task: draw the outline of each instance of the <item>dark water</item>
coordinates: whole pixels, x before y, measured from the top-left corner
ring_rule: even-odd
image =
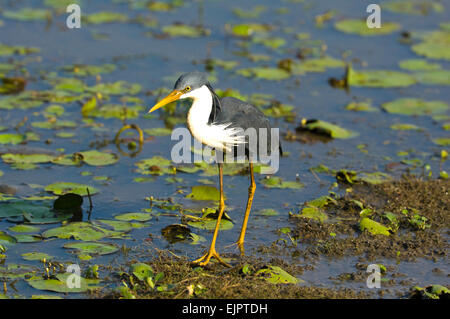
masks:
[[[291,27],[294,33],[309,33],[312,40],[320,40],[328,47],[327,54],[338,59],[345,52],[350,52],[350,57],[365,61],[371,69],[399,70],[398,61],[418,57],[409,46],[399,42],[399,32],[377,37],[365,37],[340,33],[332,27],[338,18],[365,18],[367,2],[342,0],[336,1],[305,1],[298,3],[287,1],[257,1],[268,8],[259,18],[249,20],[278,26],[271,34],[289,39],[280,51],[274,51],[259,45],[251,45],[251,52],[269,54],[271,61],[254,63],[236,55],[238,41],[226,34],[224,25],[250,21],[237,18],[232,12],[232,8],[252,9],[256,2],[245,1],[186,1],[183,6],[169,12],[152,12],[151,16],[158,19],[160,26],[181,22],[192,25],[202,25],[211,31],[208,37],[160,39],[144,35],[149,29],[134,23],[118,23],[95,25],[83,24],[80,30],[68,30],[65,26],[66,14],[56,16],[50,24],[43,22],[23,22],[2,18],[4,26],[0,28],[0,43],[38,47],[43,61],[26,63],[26,68],[34,79],[29,81],[26,90],[41,90],[49,88],[48,84],[38,79],[38,73],[59,72],[60,67],[70,64],[95,64],[112,63],[117,65],[116,71],[101,76],[104,83],[121,80],[142,84],[143,89],[139,96],[148,108],[155,103],[157,96],[143,93],[162,88],[172,88],[174,77],[181,72],[204,69],[202,62],[209,57],[240,61],[239,69],[261,64],[275,67],[278,60],[294,57],[297,50],[295,37],[282,31]],[[279,216],[251,218],[246,239],[247,253],[256,255],[255,247],[273,242],[278,238],[277,229],[291,225],[288,219],[288,211],[297,212],[302,203],[327,193],[330,186],[335,180],[332,176],[320,175],[321,185],[308,169],[322,163],[333,169],[353,169],[359,171],[384,171],[387,156],[398,161],[397,151],[414,149],[414,155],[430,165],[435,175],[441,169],[449,169],[448,164],[442,164],[436,156],[444,148],[434,144],[430,139],[445,136],[445,131],[429,116],[410,117],[383,112],[379,105],[400,97],[414,97],[429,100],[449,101],[449,87],[417,85],[399,89],[353,88],[348,92],[330,87],[327,82],[330,77],[342,77],[343,68],[329,69],[323,73],[309,73],[278,82],[248,79],[217,67],[214,87],[222,89],[235,88],[243,94],[268,93],[283,103],[294,105],[297,116],[293,124],[280,119],[271,119],[273,126],[279,127],[282,133],[294,130],[302,117],[319,119],[332,122],[359,133],[358,138],[304,144],[297,141],[284,141],[284,149],[291,154],[281,160],[278,176],[288,180],[299,179],[306,186],[299,190],[265,188],[258,183],[252,212],[267,208],[277,209]],[[94,207],[91,219],[110,219],[119,213],[136,212],[148,207],[147,196],[159,198],[174,197],[175,201],[190,207],[202,207],[205,203],[195,203],[176,193],[179,188],[189,192],[191,186],[198,185],[199,176],[195,174],[180,174],[184,181],[178,185],[165,182],[166,175],[159,177],[152,183],[135,183],[132,178],[139,177],[134,163],[158,154],[170,159],[172,142],[169,135],[146,141],[141,153],[134,158],[122,156],[117,164],[104,167],[72,167],[44,164],[33,170],[14,170],[4,163],[0,163],[1,183],[17,187],[20,196],[35,194],[24,183],[45,185],[58,181],[86,183],[98,187],[102,192],[93,197]],[[81,124],[75,129],[76,137],[71,139],[56,138],[52,130],[38,130],[41,140],[28,143],[28,147],[52,150],[64,148],[66,154],[91,149],[90,143],[112,138],[123,125],[119,119],[95,119],[104,125],[102,131],[94,131]],[[111,241],[129,246],[138,246],[151,234],[155,245],[192,258],[197,257],[206,245],[170,244],[161,236],[161,228],[180,221],[178,217],[163,215],[149,222],[149,227],[130,232],[132,239]],[[235,222],[233,230],[220,232],[219,248],[236,240],[246,201],[248,176],[225,176],[228,212]],[[7,263],[16,263],[38,265],[38,262],[24,262],[20,254],[32,251],[43,251],[66,261],[78,262],[76,255],[71,255],[61,246],[68,241],[58,239],[28,244],[17,244],[7,250]],[[401,15],[382,10],[382,20],[399,22],[404,30],[437,30],[439,23],[448,21],[450,6],[444,2],[445,11],[424,16]],[[328,277],[354,270],[355,258],[335,260],[321,260],[315,264],[315,270],[304,274],[302,278],[312,285],[334,286]],[[431,275],[431,268],[446,267],[442,260],[435,263],[420,260],[415,263],[402,263],[398,270],[405,273],[419,285],[434,283],[449,284],[448,279]],[[131,10],[126,2],[97,0],[82,2],[82,14],[106,10],[123,13],[133,17],[148,10]],[[0,125],[11,127],[27,116],[30,122],[44,119],[41,113],[46,104],[38,109],[24,110],[0,110]],[[345,110],[345,105],[354,100],[370,99],[380,112],[353,112]],[[139,118],[126,121],[144,128],[161,127],[165,124],[157,117],[145,119],[143,111]],[[24,7],[42,7],[41,1],[1,1],[1,8],[15,10]],[[66,103],[63,118],[82,122],[79,103]],[[314,17],[332,9],[337,11],[337,16],[322,28],[315,27]],[[391,130],[389,126],[396,123],[410,123],[422,127],[424,132]],[[81,171],[90,171],[95,176],[105,175],[111,178],[106,185],[93,181],[91,176],[80,176]],[[40,294],[25,283],[17,284],[20,295]],[[92,263],[105,264],[115,256],[93,258]],[[278,7],[289,8],[288,14],[275,14]],[[209,241],[211,234],[206,231],[194,230]],[[0,231],[13,225],[4,220],[0,222]],[[114,145],[110,144],[100,150],[118,152]],[[106,34],[108,39],[96,40],[93,33]],[[87,85],[95,85],[95,77],[85,78]],[[356,147],[366,143],[367,155]],[[450,63],[440,60],[443,69],[448,68]],[[40,226],[41,232],[55,225]],[[52,139],[50,146],[43,142],[48,138]],[[386,265],[394,262],[379,260]],[[218,177],[206,177],[215,182]],[[3,145],[0,151],[11,148]]]

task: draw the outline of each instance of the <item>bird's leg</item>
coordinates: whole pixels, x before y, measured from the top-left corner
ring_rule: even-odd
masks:
[[[205,255],[198,259],[193,261],[193,263],[203,266],[207,265],[212,257],[214,257],[222,264],[228,267],[232,267],[222,259],[216,251],[215,246],[220,226],[221,219],[224,212],[225,206],[223,191],[223,163],[219,163],[219,172],[220,192],[219,213],[217,221],[209,251]]]
[[[250,169],[250,173],[251,183],[248,190],[248,199],[245,214],[241,231],[240,235],[236,243],[240,250],[242,255],[244,255],[244,241],[249,215],[250,213],[256,186],[254,178],[253,166],[253,162],[249,164]]]

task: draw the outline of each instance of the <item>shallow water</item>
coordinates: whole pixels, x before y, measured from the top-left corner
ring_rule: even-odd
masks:
[[[151,30],[135,23],[116,23],[95,25],[83,24],[81,30],[66,30],[65,25],[66,14],[58,15],[49,25],[42,21],[22,22],[1,17],[5,24],[0,28],[0,42],[4,44],[38,47],[42,61],[26,63],[26,67],[31,77],[25,90],[49,89],[49,84],[38,79],[40,73],[59,72],[60,67],[70,64],[94,64],[112,63],[117,65],[115,72],[101,75],[102,83],[123,80],[143,85],[139,95],[147,108],[157,100],[156,94],[144,94],[160,88],[172,89],[174,78],[181,72],[204,69],[203,60],[210,57],[240,61],[239,68],[261,65],[275,66],[278,60],[295,57],[297,42],[292,34],[283,32],[283,28],[292,28],[294,33],[309,33],[312,40],[321,40],[327,47],[327,54],[338,59],[345,52],[350,52],[350,57],[366,62],[369,69],[399,70],[398,61],[417,57],[408,44],[399,43],[400,32],[373,37],[345,34],[334,29],[333,23],[342,18],[363,18],[367,15],[365,5],[355,0],[289,2],[258,1],[268,9],[258,18],[249,20],[277,26],[271,35],[289,39],[280,50],[272,50],[256,44],[251,44],[251,52],[268,54],[272,60],[257,63],[236,55],[239,41],[226,34],[224,25],[250,21],[234,16],[232,8],[252,9],[254,1],[185,1],[185,5],[169,12],[151,12],[161,26],[178,22],[194,25],[201,24],[211,31],[211,35],[197,38],[170,37],[163,39],[146,36],[145,32]],[[294,123],[272,118],[272,126],[280,128],[281,132],[294,131],[302,117],[321,119],[358,132],[357,138],[308,143],[283,141],[284,150],[290,155],[282,158],[277,175],[286,180],[299,179],[306,186],[301,189],[269,189],[258,183],[246,240],[247,253],[257,255],[255,248],[262,244],[269,244],[278,239],[277,229],[291,226],[288,216],[289,211],[297,213],[301,204],[327,193],[335,177],[320,173],[320,183],[309,169],[323,163],[332,169],[350,169],[367,172],[384,171],[387,163],[401,161],[396,152],[413,149],[412,158],[419,158],[430,167],[435,177],[440,170],[449,170],[448,162],[441,162],[438,155],[443,147],[433,143],[432,138],[449,136],[431,116],[409,116],[390,114],[381,110],[380,104],[402,97],[411,97],[449,102],[449,86],[416,84],[405,88],[378,89],[374,88],[350,88],[349,92],[331,87],[327,82],[330,77],[340,78],[345,74],[342,68],[329,69],[322,73],[308,73],[277,82],[246,78],[216,67],[214,88],[237,88],[242,94],[267,93],[284,103],[293,105],[297,114]],[[57,181],[86,183],[99,188],[101,192],[93,197],[94,206],[91,219],[111,219],[116,215],[127,212],[137,212],[150,205],[144,197],[171,198],[187,207],[198,208],[211,204],[187,200],[176,191],[181,188],[188,194],[191,186],[199,185],[197,174],[178,174],[184,181],[179,184],[166,183],[165,176],[158,176],[154,182],[136,183],[132,179],[140,176],[134,164],[140,160],[157,155],[169,158],[173,142],[168,135],[146,140],[142,151],[134,158],[121,156],[117,164],[103,167],[84,166],[78,167],[41,164],[35,170],[14,170],[7,164],[0,161],[1,184],[18,187],[18,196],[37,194],[24,184],[47,185]],[[95,131],[82,124],[79,103],[64,103],[65,114],[60,117],[78,122],[74,139],[56,138],[53,130],[33,129],[41,136],[39,141],[32,141],[23,146],[0,145],[0,153],[19,147],[38,148],[53,151],[63,147],[65,154],[92,149],[91,143],[113,138],[122,125],[121,120],[97,118],[94,122],[103,124],[102,131]],[[138,246],[151,235],[154,245],[193,258],[199,255],[212,235],[209,231],[194,229],[195,233],[203,236],[208,240],[200,246],[183,243],[169,244],[161,235],[161,228],[181,221],[178,216],[154,208],[162,216],[151,219],[147,228],[131,230],[130,239],[106,240],[121,245]],[[219,251],[231,251],[221,247],[236,240],[245,208],[249,180],[247,176],[224,176],[228,213],[235,223],[234,229],[220,232]],[[78,257],[61,247],[69,240],[55,239],[35,243],[17,244],[7,249],[7,263],[38,265],[40,263],[22,260],[21,254],[32,251],[42,251],[54,256],[59,260],[78,262]],[[321,259],[314,264],[315,269],[304,273],[302,277],[308,284],[334,286],[328,277],[354,271],[354,257],[332,261]],[[441,22],[448,22],[450,5],[445,2],[445,12],[420,16],[404,15],[382,10],[382,20],[399,22],[404,30],[437,30]],[[433,283],[450,284],[448,277],[435,276],[430,272],[434,268],[448,269],[445,260],[434,262],[420,261],[413,263],[401,263],[396,269],[421,286]],[[49,102],[36,109],[24,110],[0,110],[0,126],[13,127],[27,115],[30,129],[30,122],[44,120],[42,113]],[[126,2],[97,0],[82,2],[82,14],[105,10],[124,13],[132,17],[149,10],[131,10]],[[379,112],[355,112],[344,110],[350,101],[370,99]],[[164,122],[157,116],[144,119],[144,110],[138,118],[126,120],[143,128],[164,127]],[[16,10],[25,6],[42,7],[41,1],[1,1],[2,9]],[[315,27],[314,17],[332,9],[337,11],[337,16],[320,28]],[[394,123],[410,123],[421,127],[423,131],[398,131],[388,128]],[[16,285],[20,296],[29,296],[40,292],[23,283]],[[257,211],[271,207],[279,212],[278,216],[256,216]],[[92,264],[107,264],[115,255],[91,259]],[[105,185],[92,180],[93,176],[107,176],[111,179]],[[0,222],[0,231],[5,231],[13,225],[5,219]],[[280,6],[290,9],[286,15],[273,13]],[[118,153],[114,143],[100,149]],[[397,177],[407,168],[405,164],[400,169],[389,173]],[[108,39],[96,40],[92,33],[106,34]],[[444,70],[449,68],[449,61],[437,60]],[[95,76],[83,79],[89,85],[95,84]],[[366,144],[367,154],[362,153],[357,145]],[[56,225],[39,226],[41,232]],[[93,172],[92,176],[81,176],[82,171]],[[85,198],[83,209],[87,210],[89,205]],[[393,261],[379,260],[386,266]],[[217,177],[207,177],[217,184]],[[186,110],[186,104],[177,107]],[[366,289],[362,283],[357,289]],[[362,68],[356,61],[355,68]]]

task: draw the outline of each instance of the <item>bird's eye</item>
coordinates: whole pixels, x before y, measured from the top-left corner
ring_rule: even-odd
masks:
[[[190,85],[189,87],[188,85],[185,89],[186,92],[189,92],[191,89]]]

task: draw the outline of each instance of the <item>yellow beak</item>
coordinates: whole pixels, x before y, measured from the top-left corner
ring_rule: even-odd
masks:
[[[150,113],[172,102],[177,100],[181,97],[182,93],[181,91],[177,90],[173,90],[169,95],[164,98],[151,108],[148,113]]]

